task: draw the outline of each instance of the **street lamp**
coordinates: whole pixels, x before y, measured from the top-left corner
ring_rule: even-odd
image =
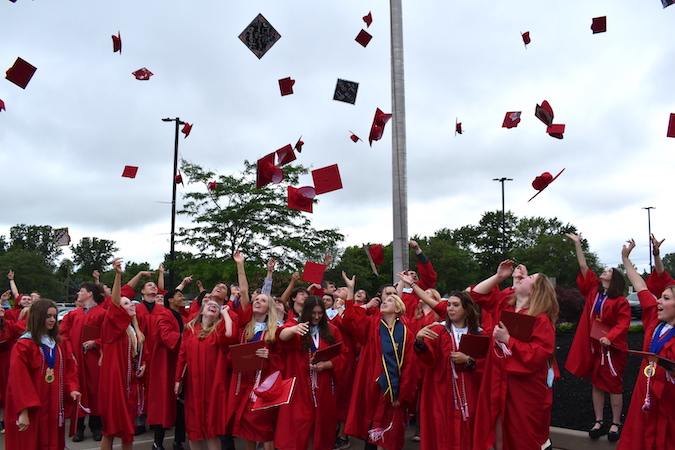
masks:
[[[178,160],[179,126],[186,124],[177,117],[176,119],[166,118],[162,119],[163,122],[175,122],[175,134],[174,155],[173,174],[171,178],[172,182],[172,211],[171,222],[170,245],[170,260],[173,264],[175,260],[175,229],[176,207],[176,201],[177,185],[175,179],[178,169]],[[169,271],[169,285],[172,289],[174,285],[174,269],[172,266]]]
[[[648,235],[649,249],[649,255],[650,273],[653,269],[652,264],[652,259],[653,251],[651,239],[651,220],[650,215],[651,209],[655,209],[655,207],[642,207],[642,209],[646,209],[648,213],[648,229],[649,237]]]
[[[499,178],[493,179],[493,181],[497,181],[501,183],[502,197],[502,255],[505,259],[506,255],[506,251],[505,244],[506,246],[505,231],[505,194],[504,181],[512,181],[514,180],[506,177]]]

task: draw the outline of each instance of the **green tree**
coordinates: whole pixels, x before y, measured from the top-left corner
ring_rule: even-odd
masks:
[[[337,262],[325,272],[325,279],[333,282],[339,286],[344,285],[342,274],[343,270],[348,277],[356,275],[356,289],[364,289],[370,296],[374,296],[382,284],[390,284],[392,281],[392,271],[393,263],[392,244],[383,245],[383,252],[384,258],[383,263],[378,268],[378,277],[374,274],[365,251],[362,246],[351,246],[344,249]]]
[[[62,253],[62,249],[55,245],[53,227],[46,225],[41,226],[20,224],[10,228],[10,242],[8,250],[20,250],[35,251],[43,255],[43,256],[48,263],[53,264]]]
[[[335,229],[319,230],[312,227],[308,214],[286,207],[286,185],[297,185],[300,175],[308,173],[308,169],[302,166],[284,165],[284,184],[266,186],[260,189],[255,189],[256,175],[256,165],[245,161],[245,167],[241,173],[219,176],[216,188],[206,192],[195,191],[184,194],[186,201],[180,213],[193,219],[193,226],[180,229],[178,234],[182,242],[197,249],[200,257],[220,258],[231,255],[238,249],[245,255],[248,261],[262,266],[270,256],[278,260],[280,268],[299,268],[308,260],[320,260],[324,253],[333,251],[345,237]],[[191,183],[207,184],[216,178],[215,174],[187,161],[182,161],[182,171]]]
[[[80,241],[76,246],[71,245],[70,249],[73,254],[73,262],[78,268],[78,272],[89,277],[94,270],[105,271],[110,265],[115,252],[119,250],[115,245],[114,241],[104,239],[84,237]]]
[[[38,291],[43,298],[49,298],[59,302],[64,300],[65,296],[65,286],[55,274],[55,267],[47,262],[46,262],[43,254],[34,250],[30,251],[14,250],[0,254],[0,276],[6,277],[10,269],[14,271],[14,279],[20,293],[29,293],[32,291]],[[5,284],[9,288],[7,278]]]
[[[671,274],[675,275],[675,253],[669,253],[662,257],[662,260],[666,271],[670,274]]]
[[[443,295],[448,294],[454,290],[461,290],[479,281],[480,272],[478,262],[471,251],[460,247],[454,239],[452,231],[446,228],[439,230],[431,237],[427,239],[416,239],[422,249],[432,263],[438,276],[436,289]],[[414,268],[417,258],[412,251],[410,268]]]

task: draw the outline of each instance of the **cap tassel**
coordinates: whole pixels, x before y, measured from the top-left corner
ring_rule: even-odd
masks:
[[[369,437],[370,440],[373,441],[384,440],[384,434],[390,430],[393,426],[393,421],[392,421],[387,428],[378,427],[370,430],[368,431]]]

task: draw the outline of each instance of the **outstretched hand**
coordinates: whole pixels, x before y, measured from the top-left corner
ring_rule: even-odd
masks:
[[[621,255],[622,253],[622,258],[628,258],[631,252],[635,247],[636,246],[635,242],[632,238],[627,241],[627,245],[625,244],[623,245]]]
[[[665,241],[665,239],[659,240],[658,241],[652,233],[650,237],[652,245],[652,251],[654,255],[658,255],[661,244]]]
[[[353,289],[355,285],[355,279],[356,275],[352,275],[351,279],[347,277],[346,273],[343,271],[342,272],[342,276],[345,282],[347,287]]]
[[[408,275],[406,271],[402,271],[402,272],[397,273],[398,278],[405,283],[409,285],[412,285],[413,281],[412,277]]]
[[[113,268],[117,274],[118,273],[121,274],[122,272],[122,258],[114,258],[112,262]]]
[[[501,278],[505,279],[511,276],[515,262],[512,260],[506,260],[502,262],[501,262],[499,266],[498,265],[497,275]]]
[[[569,238],[571,240],[576,244],[580,244],[581,242],[581,233],[576,234],[572,233],[565,233],[565,236]]]

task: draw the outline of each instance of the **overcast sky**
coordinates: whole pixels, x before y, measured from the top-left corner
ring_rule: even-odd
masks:
[[[367,146],[368,132],[376,107],[391,113],[389,41],[389,4],[385,1],[343,0],[339,2],[289,1],[117,0],[113,2],[22,0],[0,2],[0,68],[9,68],[19,56],[38,68],[26,90],[0,78],[0,96],[8,110],[0,112],[1,234],[17,223],[69,227],[73,244],[87,236],[115,240],[125,260],[158,264],[169,248],[174,125],[160,119],[178,117],[195,125],[189,137],[180,141],[180,156],[222,175],[241,171],[244,158],[253,161],[303,136],[305,146],[297,161],[314,169],[338,163],[345,189],[321,195],[312,215],[317,228],[338,227],[346,236],[345,246],[392,241],[391,180],[391,123],[380,141]],[[675,252],[675,210],[672,198],[675,139],[665,137],[670,113],[675,113],[675,7],[663,9],[660,0],[515,0],[504,2],[420,0],[403,2],[410,234],[431,235],[437,230],[477,223],[484,211],[501,209],[501,187],[493,178],[508,177],[505,206],[519,216],[555,217],[578,227],[606,266],[620,264],[620,248],[626,237],[638,240],[633,262],[642,268],[648,264],[647,212],[640,208],[652,205],[652,232],[667,239],[663,252]],[[260,12],[283,36],[260,61],[237,37]],[[544,99],[550,101],[556,122],[567,125],[563,141],[551,138],[533,112]],[[360,83],[355,106],[331,100],[338,77]],[[565,172],[532,202],[532,180],[546,171],[555,174],[565,168]],[[354,41],[371,10],[370,43],[365,49]],[[510,129],[500,127],[506,111],[523,111],[519,127]],[[287,77],[295,78],[294,95],[280,96],[278,80]],[[607,16],[607,33],[591,34],[592,17]],[[149,81],[137,81],[131,73],[144,66],[155,74]],[[111,36],[121,31],[123,54],[113,53]],[[120,177],[125,165],[140,166],[136,179]],[[462,122],[465,134],[454,137],[455,118]],[[519,33],[529,31],[532,41],[526,49]],[[365,140],[355,144],[349,138],[349,129]],[[187,185],[178,192],[207,189],[200,185]],[[178,216],[178,226],[190,226],[188,218]],[[301,185],[312,185],[309,174]]]

